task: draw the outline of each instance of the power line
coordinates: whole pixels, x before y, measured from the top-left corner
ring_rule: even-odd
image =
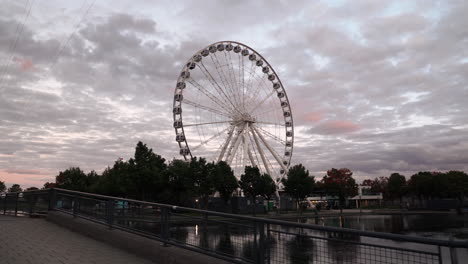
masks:
[[[11,53],[11,55],[10,59],[5,62],[7,63],[3,66],[3,70],[0,79],[0,90],[4,89],[3,85],[6,79],[6,76],[9,68],[14,57],[14,54],[20,38],[24,30],[24,27],[26,23],[30,16],[32,7],[34,4],[35,0],[30,1],[28,0],[25,6],[25,11],[27,8],[27,11],[23,20],[22,23],[18,24],[17,25],[15,34],[16,36],[14,40],[10,45],[7,53]],[[28,7],[29,4],[29,9]]]
[[[81,23],[82,23],[89,13],[89,12],[94,5],[96,1],[97,0],[93,0],[93,1],[88,7],[85,12],[82,16],[80,20],[75,25],[72,32],[71,33],[64,42],[61,43],[58,47],[58,48],[57,52],[53,58],[52,66],[50,67],[50,71],[52,71],[55,67],[58,61],[59,57],[63,51],[65,47],[67,47],[70,41],[71,40],[78,29]],[[82,8],[81,6],[80,11],[85,5],[86,1],[87,0],[83,1]]]

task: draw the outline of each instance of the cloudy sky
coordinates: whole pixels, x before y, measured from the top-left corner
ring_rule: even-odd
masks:
[[[172,100],[176,81],[182,66],[197,50],[219,40],[235,40],[251,46],[268,60],[281,78],[291,103],[295,124],[295,142],[292,163],[303,163],[315,176],[323,176],[326,169],[348,167],[360,181],[366,177],[389,176],[392,171],[408,175],[421,170],[468,170],[468,6],[466,1],[175,1],[130,1],[0,0],[0,152],[0,180],[25,186],[42,186],[45,181],[52,181],[58,172],[72,166],[100,172],[120,157],[127,159],[133,155],[135,145],[140,140],[167,159],[179,158],[172,125]]]

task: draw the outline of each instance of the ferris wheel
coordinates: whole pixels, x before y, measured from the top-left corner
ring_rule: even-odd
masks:
[[[198,51],[184,65],[176,83],[173,105],[174,128],[181,155],[186,159],[196,156],[205,158],[210,161],[225,161],[230,165],[237,177],[244,173],[244,166],[257,166],[262,173],[267,173],[279,184],[280,180],[287,172],[292,157],[294,137],[292,112],[286,92],[278,76],[265,58],[247,45],[232,41],[221,41],[212,44]]]

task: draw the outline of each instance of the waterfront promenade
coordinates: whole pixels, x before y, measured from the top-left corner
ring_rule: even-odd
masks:
[[[0,263],[5,264],[53,264],[58,263],[63,264],[86,263],[113,264],[126,263],[145,264],[155,263],[104,243],[97,241],[54,224],[42,218],[18,217],[0,215]]]

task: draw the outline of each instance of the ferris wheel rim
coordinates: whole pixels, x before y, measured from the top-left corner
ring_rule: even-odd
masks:
[[[223,40],[212,43],[195,52],[187,61],[184,65],[177,79],[177,83],[178,84],[187,80],[181,76],[183,72],[191,72],[187,65],[190,63],[194,62],[194,57],[201,54],[212,47],[216,47],[221,44],[225,45],[224,48],[228,44],[239,46],[249,50],[260,58],[257,58],[264,62],[274,76],[274,80],[279,84],[279,89],[271,88],[273,93],[276,90],[280,90],[284,95],[284,101],[279,97],[279,103],[285,101],[289,112],[289,116],[283,116],[284,123],[290,122],[290,130],[285,124],[285,142],[290,142],[290,146],[285,143],[285,153],[290,153],[287,155],[285,154],[281,156],[282,164],[277,160],[284,169],[284,172],[280,173],[280,177],[286,174],[291,162],[294,146],[294,125],[292,110],[287,93],[279,76],[269,62],[261,54],[251,47],[240,42],[227,40]],[[188,157],[193,159],[192,150],[187,140],[185,129],[183,128],[189,125],[184,125],[182,111],[182,106],[183,100],[179,102],[174,98],[173,105],[173,116],[175,133],[180,152],[182,153],[182,149],[185,149],[183,156],[186,161]],[[179,129],[184,138],[182,141],[177,140],[177,136],[180,134]],[[181,112],[176,114],[175,109],[178,102]],[[173,97],[177,96],[178,89],[177,85]],[[175,123],[180,120],[180,127],[176,127]],[[230,125],[228,128],[235,130],[235,126]],[[253,128],[259,136],[260,134],[257,129]],[[285,107],[280,106],[283,112]],[[288,132],[292,132],[290,136],[288,136]],[[272,80],[269,80],[274,84],[276,83]],[[182,88],[180,94],[183,95]],[[251,133],[255,136],[253,130]],[[216,49],[213,53],[218,52]],[[289,117],[289,121],[285,120]],[[275,154],[272,151],[273,157]]]

